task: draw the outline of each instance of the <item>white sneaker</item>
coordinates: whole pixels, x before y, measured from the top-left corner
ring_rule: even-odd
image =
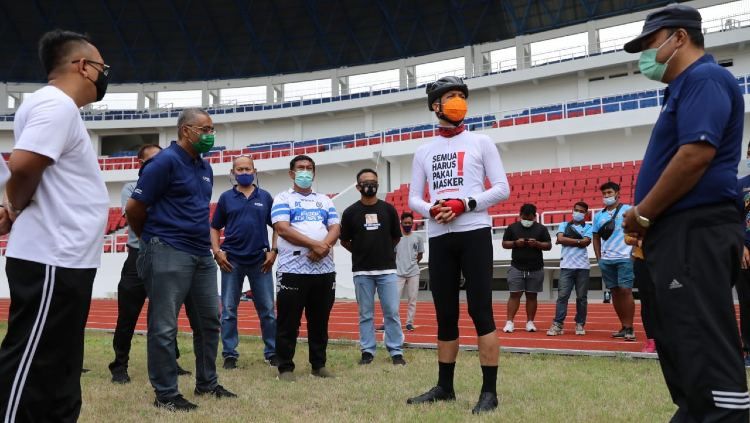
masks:
[[[507,321],[503,329],[503,332],[508,333],[513,333],[514,331],[514,322],[512,321]]]
[[[526,331],[529,332],[536,332],[537,330],[537,329],[533,321],[527,321],[526,326]]]
[[[576,324],[575,333],[577,335],[585,335],[586,333],[586,332],[583,325],[579,324]]]

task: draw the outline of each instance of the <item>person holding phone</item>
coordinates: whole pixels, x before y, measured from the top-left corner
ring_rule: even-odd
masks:
[[[520,220],[510,225],[504,233],[502,244],[503,248],[512,250],[512,257],[511,266],[508,271],[507,278],[510,294],[507,307],[507,320],[503,330],[506,333],[512,333],[515,329],[513,320],[520,306],[520,300],[525,292],[526,298],[526,312],[527,318],[526,331],[533,332],[537,331],[534,321],[537,309],[537,294],[543,290],[544,272],[543,251],[549,251],[552,247],[550,234],[545,227],[536,221],[537,210],[534,204],[524,204],[520,210]]]

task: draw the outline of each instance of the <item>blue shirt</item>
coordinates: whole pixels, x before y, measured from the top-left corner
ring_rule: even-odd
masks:
[[[740,159],[744,118],[744,100],[735,78],[729,71],[718,65],[711,55],[704,55],[679,75],[666,89],[663,106],[651,136],[638,178],[635,194],[635,203],[641,202],[655,184],[669,162],[681,146],[698,142],[707,142],[717,149],[715,156],[696,185],[678,201],[665,211],[665,215],[694,207],[737,200],[736,186],[738,163]]]
[[[624,231],[622,227],[622,223],[625,212],[631,208],[631,206],[623,204],[615,219],[614,231],[608,240],[601,239],[601,259],[610,260],[630,259],[632,247],[624,243]],[[609,211],[605,208],[595,214],[593,221],[592,233],[598,233],[600,229],[612,219],[616,208]]]
[[[161,241],[180,251],[199,256],[210,256],[209,206],[212,192],[213,176],[212,170],[208,162],[200,158],[195,159],[186,151],[173,141],[170,146],[154,157],[148,166],[144,168],[131,197],[148,205],[148,213],[141,238],[147,243],[152,237],[159,237]]]
[[[587,248],[572,246],[562,246],[560,267],[564,269],[589,269],[590,267]],[[582,237],[592,239],[592,225],[587,223],[582,224],[575,224],[572,226]],[[560,234],[564,234],[569,224],[568,221],[560,224],[557,233]]]
[[[737,202],[738,210],[740,211],[744,224],[745,244],[750,249],[750,174],[738,180],[737,187],[738,193]]]
[[[124,185],[121,191],[121,208],[123,215],[125,214],[126,204],[128,200],[131,196],[136,186],[136,182],[129,182]],[[139,242],[137,237],[134,231],[128,229],[128,237],[127,244],[129,247],[139,249]]]
[[[218,230],[225,228],[225,236],[222,248],[227,254],[230,262],[250,266],[262,263],[269,248],[267,225],[271,226],[271,210],[273,199],[268,192],[256,187],[248,198],[235,187],[221,194],[210,226]]]

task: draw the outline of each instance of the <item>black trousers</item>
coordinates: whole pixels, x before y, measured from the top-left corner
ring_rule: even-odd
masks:
[[[115,360],[109,364],[109,369],[113,374],[127,371],[132,340],[138,319],[146,300],[147,296],[143,280],[138,277],[136,265],[139,249],[128,246],[128,255],[121,271],[121,278],[118,284],[118,317],[113,339],[113,347],[115,354]],[[175,341],[176,359],[180,357],[179,349]]]
[[[492,305],[492,289],[493,257],[491,231],[489,227],[469,231],[449,233],[429,239],[430,252],[429,265],[430,287],[436,312],[438,327],[438,341],[453,341],[459,338],[459,304],[460,280],[462,273],[466,280],[464,286],[467,298],[468,312],[474,324],[478,336],[483,336],[496,331]]]
[[[11,301],[7,333],[0,347],[0,418],[7,422],[77,422],[82,402],[80,382],[84,353],[84,330],[88,315],[96,269],[74,269],[62,268],[19,259],[7,258],[6,271],[10,289]]]
[[[633,259],[634,283],[634,288],[638,288],[639,299],[641,306],[641,316],[645,334],[648,339],[654,339],[653,326],[651,314],[654,300],[654,289],[645,260]]]
[[[644,241],[644,252],[654,295],[654,302],[650,308],[654,335],[664,377],[673,401],[679,407],[672,422],[748,422],[750,403],[731,289],[739,279],[743,237],[741,225],[734,204],[726,203],[695,208],[659,219],[648,232]]]
[[[739,304],[740,326],[740,330],[744,354],[750,354],[750,270],[741,270],[740,279],[735,286]]]
[[[335,300],[335,273],[319,274],[320,275],[304,274],[279,273],[277,277],[277,318],[276,353],[279,360],[279,372],[293,371],[295,366],[293,361],[303,310],[307,321],[307,326],[309,350],[309,361],[313,370],[325,367],[328,338],[328,323],[331,310]]]

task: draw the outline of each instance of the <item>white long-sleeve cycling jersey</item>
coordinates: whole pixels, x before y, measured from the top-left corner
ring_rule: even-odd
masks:
[[[443,225],[431,219],[428,225],[428,237],[434,237],[453,232],[463,232],[491,226],[491,220],[487,211],[489,207],[509,197],[510,189],[500,155],[494,144],[488,136],[465,131],[451,138],[436,136],[418,148],[414,155],[411,183],[408,202],[411,209],[429,218],[429,210],[436,200],[452,198],[463,199],[470,197],[475,198],[477,205],[473,211],[467,211],[450,223]],[[428,185],[430,202],[424,201],[424,185]],[[489,180],[490,188],[485,189],[485,179]]]

